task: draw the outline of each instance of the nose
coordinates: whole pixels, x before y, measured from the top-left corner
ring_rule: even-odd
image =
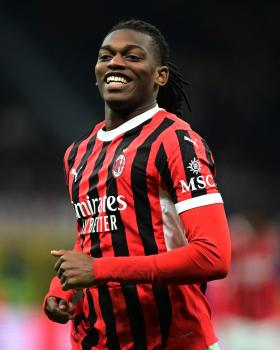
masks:
[[[118,68],[125,68],[125,65],[124,60],[122,56],[123,55],[117,54],[115,54],[111,59],[108,64],[108,67],[112,69],[116,68],[120,69]]]

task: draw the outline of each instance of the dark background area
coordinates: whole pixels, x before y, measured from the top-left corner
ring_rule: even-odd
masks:
[[[279,38],[279,15],[277,2],[222,2],[204,1],[188,2],[179,0],[156,2],[149,1],[77,2],[47,0],[22,2],[13,0],[1,1],[0,10],[0,141],[1,175],[0,188],[1,198],[42,198],[56,196],[66,196],[62,166],[63,153],[69,144],[88,130],[95,123],[103,119],[103,104],[96,89],[92,72],[97,56],[97,50],[108,30],[121,19],[138,18],[148,21],[158,26],[170,44],[172,60],[179,66],[185,78],[192,83],[189,93],[193,113],[186,112],[186,119],[207,141],[214,154],[218,171],[217,179],[229,213],[236,212],[267,217],[275,219],[279,217],[279,178],[278,141],[279,127],[277,101],[278,89],[277,42]]]

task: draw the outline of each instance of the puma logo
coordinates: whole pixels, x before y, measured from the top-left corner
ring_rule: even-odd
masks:
[[[77,178],[78,175],[80,171],[83,167],[82,165],[77,171],[73,168],[71,169],[70,174],[73,175],[74,175],[74,182],[76,182]]]
[[[195,139],[194,141],[188,137],[186,136],[184,136],[184,140],[191,142],[193,144],[199,149],[199,147],[197,143],[198,139]]]

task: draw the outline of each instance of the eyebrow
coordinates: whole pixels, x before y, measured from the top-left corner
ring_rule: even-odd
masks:
[[[128,51],[132,49],[140,49],[145,52],[147,51],[142,47],[142,46],[134,44],[129,44],[124,47],[123,51]],[[113,47],[110,45],[103,45],[105,46],[101,46],[99,50],[104,50],[115,51]]]

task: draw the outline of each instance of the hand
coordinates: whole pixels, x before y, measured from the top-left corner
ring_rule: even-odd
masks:
[[[75,308],[73,303],[53,296],[51,296],[47,298],[45,305],[45,312],[49,319],[55,322],[64,324],[68,322],[71,318],[72,319]]]
[[[93,269],[93,264],[94,258],[82,253],[77,252],[68,250],[55,250],[51,251],[52,256],[60,257],[53,268],[57,271],[57,276],[60,278],[61,284],[63,290],[76,289],[80,289],[92,286],[94,284]]]

